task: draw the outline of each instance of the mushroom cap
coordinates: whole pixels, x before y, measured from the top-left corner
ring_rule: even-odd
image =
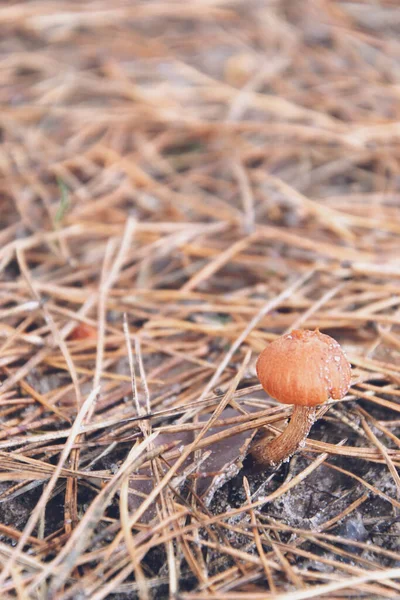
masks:
[[[329,336],[316,331],[304,330],[295,330],[288,334],[280,337],[269,344],[261,353],[256,364],[257,375],[262,386],[269,395],[282,403],[303,406],[314,406],[325,403],[329,398],[340,399],[344,397],[350,387],[351,379],[351,367],[338,342]]]

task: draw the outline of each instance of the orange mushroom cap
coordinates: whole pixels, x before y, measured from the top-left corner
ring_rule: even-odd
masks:
[[[82,322],[77,324],[70,334],[69,339],[74,341],[78,340],[91,339],[97,339],[97,330],[90,325]]]
[[[260,382],[265,391],[272,397],[282,403],[309,407],[322,404],[330,398],[337,399],[343,398],[349,389],[351,381],[351,367],[338,342],[329,336],[321,333],[317,330],[295,330],[290,333],[279,338],[270,343],[259,356],[256,366],[257,374]]]

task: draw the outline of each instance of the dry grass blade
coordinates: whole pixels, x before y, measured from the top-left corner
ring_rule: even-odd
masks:
[[[58,478],[77,436],[79,435],[81,426],[86,415],[96,400],[99,390],[95,388],[84,402],[71,429],[71,432],[61,453],[59,461],[47,485],[43,491],[41,498],[33,511],[13,553],[0,575],[0,584],[4,582],[10,571],[17,560],[22,549],[28,538],[36,525],[41,513],[44,509]]]

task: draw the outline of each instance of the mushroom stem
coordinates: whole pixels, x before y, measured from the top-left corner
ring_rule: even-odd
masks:
[[[289,458],[298,450],[306,439],[311,428],[315,420],[316,411],[316,407],[300,406],[295,406],[289,423],[283,432],[271,441],[267,438],[263,438],[252,447],[251,453],[257,463],[263,465],[278,466],[280,463]]]

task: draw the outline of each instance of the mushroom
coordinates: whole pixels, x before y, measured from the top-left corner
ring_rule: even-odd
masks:
[[[262,386],[269,395],[282,403],[294,405],[291,419],[285,430],[272,441],[268,438],[263,438],[252,447],[251,453],[256,462],[265,465],[276,466],[291,456],[304,444],[316,416],[316,406],[323,404],[330,398],[337,399],[343,398],[349,389],[351,380],[351,367],[338,342],[329,336],[321,333],[318,329],[314,331],[306,330],[295,330],[274,340],[261,352],[256,365],[257,375]]]
[[[92,326],[84,322],[79,322],[81,323],[77,324],[70,334],[68,339],[75,341],[79,340],[92,339],[97,339],[97,330]]]

